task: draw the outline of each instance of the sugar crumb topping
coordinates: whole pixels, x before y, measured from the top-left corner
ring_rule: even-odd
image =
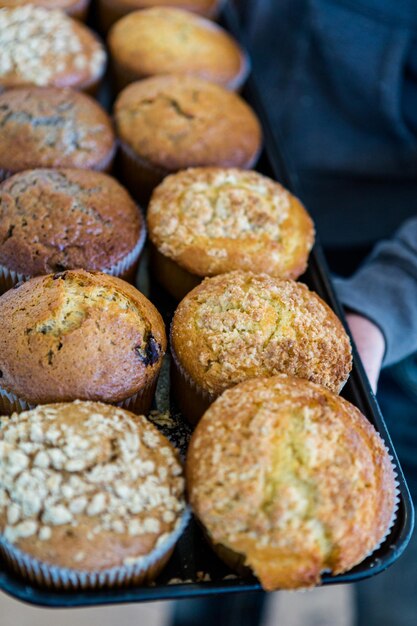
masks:
[[[239,170],[211,168],[207,170],[192,169],[166,178],[155,195],[149,206],[149,216],[152,216],[152,237],[157,243],[159,249],[164,255],[175,258],[201,238],[208,239],[209,255],[220,257],[228,255],[222,244],[224,238],[234,240],[259,238],[262,243],[262,236],[272,241],[279,242],[281,235],[281,224],[287,218],[290,206],[290,194],[281,186],[269,179],[255,172],[247,172]]]
[[[106,60],[106,55],[102,46],[91,37],[91,49],[87,52],[77,32],[76,23],[59,10],[49,10],[31,5],[26,5],[21,7],[0,9],[0,79],[16,76],[20,77],[22,81],[41,86],[52,84],[56,77],[74,69],[80,72],[91,73],[94,78],[101,74]]]
[[[271,375],[283,372],[318,382],[337,392],[347,378],[351,365],[351,351],[349,339],[336,316],[314,292],[310,292],[305,285],[289,280],[280,280],[266,275],[241,272],[233,272],[207,279],[181,302],[174,317],[172,334],[173,346],[183,368],[197,376],[199,384],[204,386],[209,392],[218,393],[227,387],[254,376]]]
[[[54,526],[69,525],[73,529],[86,524],[90,539],[102,532],[124,533],[131,536],[154,535],[156,543],[159,534],[172,531],[185,506],[183,494],[184,483],[181,466],[174,451],[164,443],[164,439],[144,417],[137,417],[137,424],[123,410],[94,403],[76,401],[71,405],[49,405],[6,418],[0,418],[0,518],[3,522],[3,535],[13,544],[23,538],[36,537],[42,542],[52,538]],[[78,553],[73,560],[83,560]],[[163,453],[159,452],[158,445],[162,447]]]

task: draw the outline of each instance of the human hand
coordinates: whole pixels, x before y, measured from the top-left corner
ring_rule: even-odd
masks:
[[[377,385],[385,350],[385,341],[384,336],[379,327],[368,319],[356,313],[347,313],[346,318],[349,327],[357,348],[358,352],[363,364],[373,391],[376,393]]]

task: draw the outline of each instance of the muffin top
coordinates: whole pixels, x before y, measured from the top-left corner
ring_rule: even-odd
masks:
[[[81,9],[85,7],[89,4],[89,0],[0,0],[0,8],[6,7],[13,8],[20,6],[24,6],[29,4],[43,7],[49,9],[59,9],[64,11],[68,14],[71,15],[79,13]]]
[[[209,17],[214,16],[219,10],[224,1],[225,0],[104,0],[107,4],[128,8],[132,10],[137,9],[144,9],[158,6],[175,7],[203,15]]]
[[[75,268],[108,271],[132,252],[145,235],[145,228],[139,210],[125,189],[114,179],[102,173],[84,170],[65,170],[39,169],[21,172],[9,178],[0,185],[0,264],[15,272],[28,276],[33,276]]]
[[[156,7],[131,13],[117,22],[113,27],[109,35],[108,42],[112,56],[122,68],[133,76],[143,77],[161,74],[184,74],[201,78],[221,85],[229,89],[238,89],[245,79],[249,68],[248,60],[238,44],[224,29],[210,21],[184,10],[166,7]]]
[[[68,404],[51,404],[5,418],[0,418],[0,530],[4,538],[29,555],[52,565],[90,571],[134,564],[165,542],[178,525],[185,508],[182,469],[177,454],[166,438],[142,416],[135,416],[119,408],[93,402],[76,402]]]
[[[206,279],[183,299],[176,310],[171,327],[171,340],[174,354],[182,370],[201,387],[214,397],[220,394],[223,390],[247,379],[272,375],[282,372],[319,383],[336,392],[340,390],[347,379],[351,368],[351,348],[349,339],[339,319],[321,298],[302,284],[289,280],[281,280],[264,274],[236,271]]]
[[[187,487],[192,507],[207,529],[212,541],[241,554],[260,580],[266,590],[312,586],[320,582],[320,573],[329,569],[335,574],[346,571],[365,558],[383,539],[391,523],[396,506],[395,475],[387,452],[378,434],[357,408],[316,384],[282,375],[247,381],[226,392],[207,410],[192,436],[187,458]]]
[[[236,166],[248,168],[256,161],[261,145],[261,128],[253,111],[239,96],[211,83],[193,77],[181,76],[156,76],[130,85],[121,92],[115,104],[115,117],[117,132],[122,142],[138,156],[169,171],[200,165]]]
[[[45,86],[70,87],[78,89],[86,88],[98,81],[104,73],[106,62],[106,54],[104,48],[95,35],[87,27],[72,19],[60,10],[49,10],[44,7],[29,5],[0,9],[0,90],[20,86],[34,85]]]
[[[0,169],[10,173],[38,167],[71,167],[81,169],[108,169],[115,151],[115,138],[110,119],[103,109],[91,98],[86,95],[67,89],[45,88],[23,88],[0,93]]]
[[[147,213],[150,238],[159,251],[188,271],[199,276],[209,276],[228,272],[236,269],[251,270],[287,278],[296,278],[306,269],[308,255],[314,241],[314,228],[311,220],[301,203],[279,184],[255,172],[235,169],[207,168],[194,168],[166,177],[153,194]]]
[[[19,287],[10,290],[0,297],[0,322],[2,329],[0,337],[0,383],[2,388],[33,404],[79,399],[104,401],[114,403],[128,398],[153,380],[160,367],[166,344],[164,324],[156,308],[136,289],[121,279],[103,274],[77,270],[70,270],[56,274],[33,278]]]

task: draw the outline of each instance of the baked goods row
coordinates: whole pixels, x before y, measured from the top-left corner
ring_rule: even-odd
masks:
[[[359,562],[381,543],[394,521],[397,504],[395,473],[381,437],[358,410],[322,385],[338,391],[350,370],[350,344],[338,320],[326,305],[302,284],[261,274],[234,272],[206,279],[185,297],[174,316],[171,340],[174,347],[172,391],[187,417],[197,424],[187,455],[187,486],[190,503],[218,554],[243,575],[250,567],[266,589],[307,587],[319,583],[322,571],[343,572]],[[115,277],[76,269],[32,279],[0,297],[1,340],[0,361],[2,413],[19,412],[3,418],[0,433],[0,550],[13,568],[36,583],[61,588],[84,588],[152,581],[166,561],[188,520],[181,466],[176,452],[141,414],[149,408],[166,345],[163,321],[153,305],[129,284]],[[101,400],[109,404],[83,402],[79,399]]]
[[[193,433],[187,457],[186,470],[188,498],[213,548],[225,562],[242,576],[253,571],[266,590],[309,587],[319,583],[322,571],[344,572],[360,562],[384,540],[394,520],[397,506],[396,480],[389,456],[377,433],[362,414],[343,399],[310,382],[280,375],[268,378],[252,379],[227,391],[211,405]],[[189,519],[184,490],[183,472],[177,452],[148,420],[107,404],[77,401],[73,403],[49,404],[1,420],[0,439],[0,552],[12,568],[33,583],[57,589],[83,589],[147,583],[155,579],[170,556]]]
[[[216,551],[238,571],[250,567],[266,589],[316,585],[323,571],[345,572],[382,542],[393,521],[397,504],[395,475],[385,447],[374,429],[356,409],[335,395],[347,379],[351,365],[350,343],[340,323],[321,298],[293,280],[304,272],[314,236],[313,224],[299,201],[274,182],[250,170],[261,148],[261,129],[254,113],[241,98],[227,89],[238,89],[248,70],[248,60],[236,43],[219,27],[179,10],[155,9],[130,14],[112,27],[108,38],[116,85],[142,79],[124,89],[114,105],[120,176],[136,200],[145,204],[155,187],[147,214],[154,276],[180,302],[171,327],[172,391],[186,418],[197,425],[186,460],[188,498]],[[167,343],[164,321],[152,303],[125,280],[133,281],[145,239],[145,221],[129,193],[109,175],[117,146],[109,117],[88,96],[60,88],[68,86],[94,92],[105,70],[106,53],[94,33],[58,12],[29,6],[0,10],[0,83],[5,91],[0,97],[0,270],[0,398],[2,418],[0,433],[0,549],[12,568],[36,583],[59,588],[84,588],[152,581],[166,562],[189,517],[179,454],[141,414],[149,411]],[[127,13],[119,0],[102,1],[102,20],[115,21],[115,7]],[[216,3],[200,2],[194,8],[211,10]]]
[[[247,57],[238,44],[224,29],[207,19],[184,10],[171,7],[155,7],[132,12],[116,22],[111,29],[107,39],[110,51],[115,83],[119,89],[134,81],[156,75],[186,75],[204,79],[234,90],[240,88],[247,77],[249,66]],[[68,87],[95,93],[103,78],[107,63],[107,54],[101,41],[95,33],[86,26],[58,9],[63,7],[54,8],[53,0],[47,7],[23,2],[20,6],[0,7],[0,90],[30,85]],[[76,1],[69,9],[85,11],[86,0]],[[109,12],[108,0],[104,0],[105,11]],[[105,15],[103,21],[109,26],[109,16]]]

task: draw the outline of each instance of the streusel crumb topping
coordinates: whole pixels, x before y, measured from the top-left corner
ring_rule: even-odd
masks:
[[[106,59],[106,54],[101,44],[83,27],[59,10],[51,10],[31,5],[13,8],[4,8],[0,10],[0,83],[18,77],[23,84],[33,84],[42,86],[54,84],[67,72],[85,73],[95,78],[102,73]],[[86,47],[85,37],[88,32],[88,46]]]
[[[65,526],[75,532],[79,529],[89,541],[101,533],[125,534],[129,537],[152,535],[154,545],[174,528],[184,508],[182,468],[176,453],[170,444],[143,416],[135,417],[123,410],[98,403],[76,401],[72,404],[48,405],[7,418],[0,418],[0,521],[3,535],[11,544],[23,539],[36,536],[41,542],[50,540],[56,527]],[[74,561],[83,563],[83,556],[74,554]]]
[[[171,335],[174,352],[182,369],[211,394],[217,395],[225,389],[246,379],[261,376],[270,376],[282,372],[317,382],[335,391],[339,391],[349,374],[351,366],[351,349],[349,339],[338,319],[326,304],[303,284],[248,272],[231,272],[226,274],[207,279],[183,299],[174,316]]]

